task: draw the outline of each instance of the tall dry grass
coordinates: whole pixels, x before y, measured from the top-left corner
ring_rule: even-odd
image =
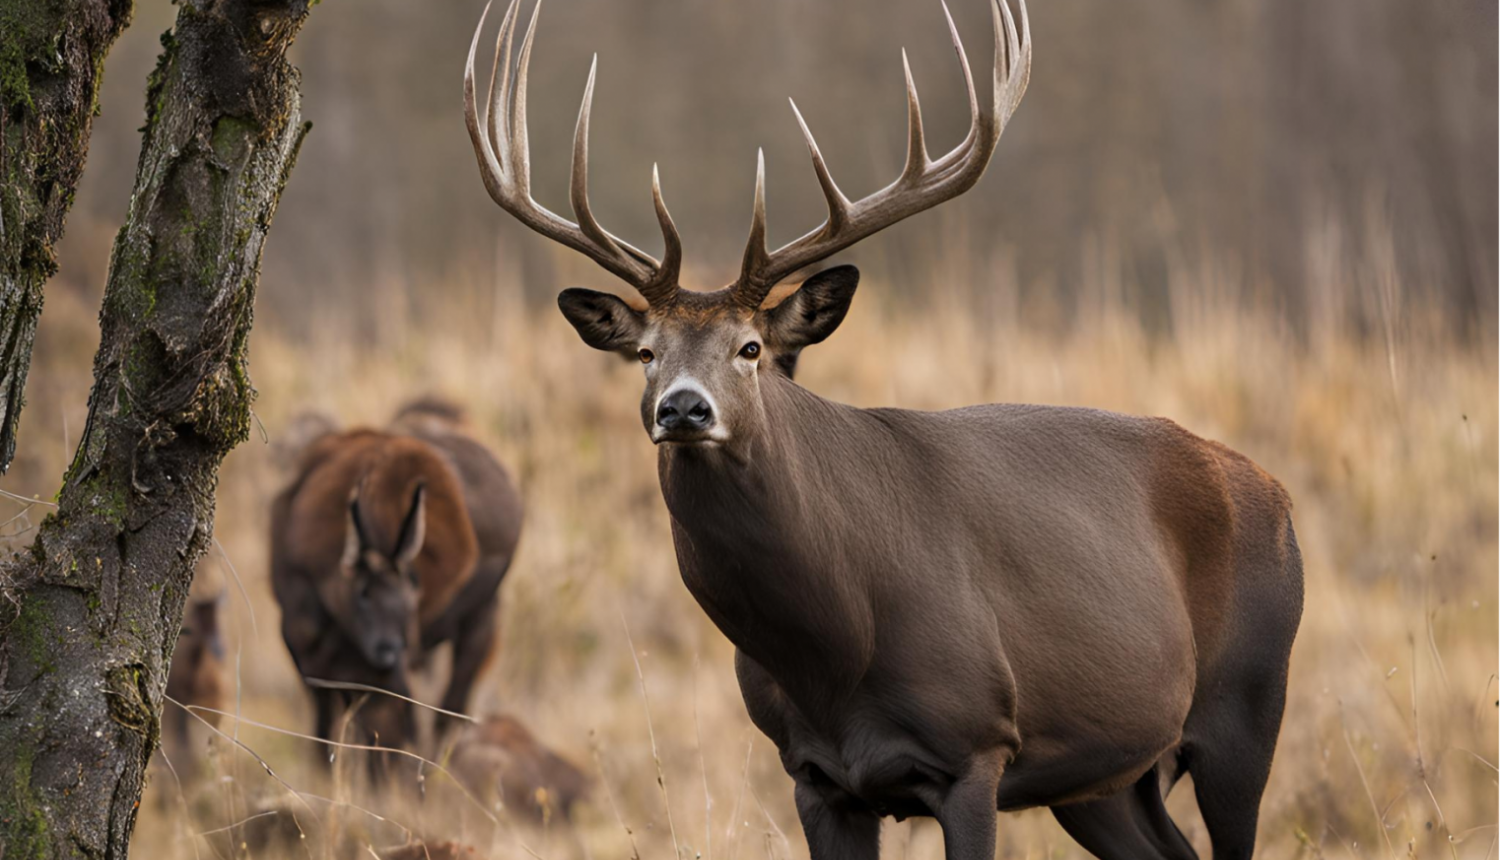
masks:
[[[222,474],[216,535],[223,552],[204,563],[204,588],[230,590],[229,645],[243,723],[227,717],[215,742],[199,741],[206,780],[185,792],[162,770],[142,808],[136,844],[139,857],[225,857],[248,830],[295,819],[307,838],[253,856],[332,856],[339,839],[379,846],[403,841],[406,831],[472,843],[495,857],[789,859],[806,857],[786,779],[770,744],[750,726],[733,680],[731,649],[679,584],[651,449],[638,423],[639,369],[585,348],[554,310],[515,304],[513,284],[476,281],[448,286],[449,305],[434,309],[402,284],[372,285],[368,299],[390,307],[373,329],[353,330],[348,315],[325,309],[316,342],[290,342],[274,319],[262,321],[251,350],[262,433],[232,454]],[[1175,272],[1168,329],[1151,333],[1103,287],[1049,323],[990,294],[984,314],[956,292],[917,304],[867,284],[840,332],[804,357],[800,382],[825,396],[855,404],[937,409],[989,400],[1083,405],[1169,417],[1252,456],[1290,488],[1306,566],[1306,612],[1293,656],[1287,716],[1260,820],[1261,857],[1484,859],[1494,854],[1497,798],[1497,374],[1494,344],[1461,344],[1366,280],[1337,285],[1347,301],[1372,301],[1385,325],[1360,335],[1339,328],[1340,313],[1299,326],[1214,295],[1215,272]],[[599,779],[593,798],[568,825],[526,826],[452,791],[430,766],[421,787],[373,795],[348,777],[360,753],[337,753],[339,780],[326,779],[316,760],[328,753],[288,733],[310,730],[310,708],[281,642],[267,579],[266,506],[281,480],[272,443],[302,408],[321,407],[350,424],[381,423],[404,398],[436,390],[469,405],[477,432],[514,471],[528,501],[524,542],[503,591],[503,651],[475,698],[475,712],[510,711]],[[4,488],[23,496],[50,494],[83,416],[94,309],[64,293],[49,299],[19,466]],[[1002,817],[1001,857],[1084,857],[1043,809]],[[937,826],[920,821],[886,825],[886,857],[941,857]],[[1169,799],[1173,814],[1204,857],[1210,849],[1186,782]],[[31,514],[5,525],[22,542]]]

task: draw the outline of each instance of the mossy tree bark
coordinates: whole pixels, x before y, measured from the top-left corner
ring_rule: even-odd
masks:
[[[0,474],[11,463],[36,324],[42,308],[43,285],[56,269],[53,246],[60,237],[86,157],[105,55],[128,23],[132,8],[131,0],[0,0]]]
[[[149,758],[157,745],[165,681],[195,563],[210,542],[217,470],[225,454],[248,435],[252,395],[245,355],[261,253],[278,200],[307,127],[300,117],[298,74],[284,56],[308,12],[309,0],[179,0],[179,16],[148,87],[143,147],[127,221],[116,238],[103,304],[88,422],[60,496],[58,511],[43,523],[32,549],[0,568],[0,857],[125,857]]]

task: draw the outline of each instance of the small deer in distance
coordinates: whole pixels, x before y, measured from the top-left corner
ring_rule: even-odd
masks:
[[[995,44],[991,98],[980,104],[957,28],[948,22],[968,87],[971,128],[955,149],[935,159],[928,155],[916,89],[907,67],[909,142],[904,169],[891,185],[855,201],[839,190],[802,115],[797,114],[829,212],[819,227],[774,251],[766,249],[764,158],[758,164],[750,236],[738,279],[717,292],[692,292],[679,285],[682,245],[653,170],[652,193],[665,248],[661,261],[605,230],[591,213],[587,189],[588,127],[596,73],[590,71],[575,132],[570,195],[575,224],[532,200],[525,96],[536,12],[514,57],[517,2],[504,15],[484,114],[475,94],[474,64],[483,18],[470,46],[464,82],[467,123],[485,187],[498,205],[532,229],[591,258],[642,296],[644,308],[600,292],[572,288],[560,294],[559,308],[588,346],[637,358],[645,375],[641,422],[658,451],[659,476],[683,581],[735,647],[737,674],[749,715],[780,751],[814,860],[874,860],[882,817],[934,816],[942,827],[948,860],[991,860],[999,811],[1046,805],[1078,843],[1105,860],[1195,857],[1194,850],[1166,813],[1163,797],[1188,772],[1217,860],[1248,858],[1283,711],[1289,655],[1302,610],[1302,571],[1287,495],[1277,482],[1244,456],[1165,421],[1086,409],[1000,404],[937,412],[853,408],[821,398],[792,381],[801,350],[828,337],[846,316],[859,278],[845,265],[814,274],[777,304],[766,302],[777,283],[890,225],[970,190],[979,180],[1028,84],[1032,42],[1024,2],[990,0]]]
[[[178,779],[188,781],[201,775],[202,749],[193,749],[191,741],[191,725],[200,719],[210,727],[217,727],[230,689],[226,677],[226,653],[220,622],[220,611],[225,597],[221,591],[217,596],[192,598],[188,603],[168,674],[166,696],[176,704],[165,707],[162,719],[162,752],[172,764]]]

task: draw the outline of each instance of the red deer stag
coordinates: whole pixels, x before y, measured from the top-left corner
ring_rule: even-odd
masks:
[[[576,225],[535,203],[530,192],[525,89],[535,13],[512,71],[515,3],[501,24],[486,120],[476,105],[471,44],[465,77],[466,117],[486,189],[500,207],[535,230],[588,256],[642,294],[644,310],[604,293],[569,288],[560,295],[560,309],[590,347],[638,357],[646,377],[641,419],[658,450],[659,476],[683,581],[737,650],[736,670],[750,717],[778,745],[814,860],[876,858],[881,816],[934,816],[942,826],[949,860],[993,858],[998,811],[1046,805],[1078,843],[1102,858],[1193,857],[1194,851],[1164,811],[1163,794],[1189,771],[1217,859],[1249,857],[1283,708],[1289,653],[1301,612],[1301,570],[1287,496],[1275,480],[1244,457],[1166,421],[1073,408],[991,404],[938,413],[853,408],[819,398],[790,379],[801,349],[826,339],[846,315],[859,275],[846,265],[814,274],[775,307],[765,302],[776,283],[893,223],[959,195],[977,183],[1026,87],[1032,50],[1024,3],[1017,24],[1005,0],[992,1],[995,53],[992,99],[980,106],[957,30],[948,22],[969,89],[971,128],[954,150],[934,160],[927,153],[917,94],[907,70],[909,150],[900,178],[864,199],[850,200],[838,189],[802,117],[798,116],[829,210],[824,224],[775,251],[767,251],[763,161],[758,169],[750,236],[739,279],[715,293],[680,288],[681,243],[654,175],[652,193],[666,248],[661,262],[606,231],[591,214],[587,191],[588,122],[595,75],[590,72],[574,137],[571,196]]]
[[[271,521],[272,584],[282,611],[282,634],[303,678],[369,685],[410,697],[408,670],[441,642],[453,642],[453,666],[441,707],[463,713],[475,681],[494,653],[497,639],[499,588],[518,542],[522,516],[519,497],[502,466],[481,445],[466,437],[432,405],[419,403],[404,410],[392,426],[407,433],[360,430],[328,433],[312,441],[302,457],[297,476],[273,503]],[[359,721],[367,734],[394,748],[415,740],[414,713],[405,702],[377,696],[362,707]],[[349,691],[314,686],[318,737],[332,740],[337,717],[353,696]]]

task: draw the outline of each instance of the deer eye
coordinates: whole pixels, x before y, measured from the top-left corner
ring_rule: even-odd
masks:
[[[747,359],[752,360],[756,359],[759,355],[761,351],[761,345],[755,342],[751,342],[744,345],[739,352],[740,356]]]
[[[653,361],[655,357],[653,352],[650,350],[642,347],[638,352],[639,359],[644,364],[648,364]]]

